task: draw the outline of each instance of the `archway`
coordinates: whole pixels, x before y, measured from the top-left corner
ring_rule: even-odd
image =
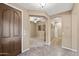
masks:
[[[33,47],[43,46],[45,44],[46,40],[46,18],[43,16],[30,16],[30,46]]]

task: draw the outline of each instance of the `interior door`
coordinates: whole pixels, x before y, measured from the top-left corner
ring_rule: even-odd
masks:
[[[1,41],[2,31],[2,15],[1,11],[2,12],[0,7],[0,55],[2,55],[2,48],[1,44],[2,40]]]
[[[0,39],[1,45],[0,43],[1,48],[0,46],[1,50],[0,48],[1,52],[0,51],[1,55],[19,55],[17,54],[21,53],[21,12],[6,5],[1,3],[0,6],[0,15],[1,13],[0,18],[1,16],[0,21],[1,21],[0,28],[1,28],[0,31],[1,35],[0,33]]]

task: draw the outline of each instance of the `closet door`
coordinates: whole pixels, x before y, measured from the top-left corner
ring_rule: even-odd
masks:
[[[2,47],[3,55],[9,55],[10,54],[9,51],[10,53],[10,49],[11,45],[10,47],[10,42],[13,41],[12,37],[11,36],[11,32],[10,25],[12,18],[11,20],[12,16],[11,12],[13,12],[11,10],[6,8],[6,9],[3,10],[2,17],[2,22],[3,20],[2,24],[3,22],[2,29]]]
[[[1,36],[0,40],[1,38],[0,42],[1,41],[0,47],[1,45],[2,55],[19,55],[17,54],[21,53],[21,12],[8,6],[4,4],[0,4],[1,5],[0,8],[2,8],[2,13],[1,11],[2,16],[1,17],[2,19],[0,21],[2,21],[1,24],[2,22],[2,26],[0,23],[1,30],[0,28],[1,32],[0,30]]]

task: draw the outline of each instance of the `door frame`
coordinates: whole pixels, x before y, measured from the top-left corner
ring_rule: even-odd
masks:
[[[45,16],[43,15],[39,15],[35,14],[37,15],[32,14],[32,15],[29,14],[29,20],[30,18],[31,17],[44,17],[45,19],[46,20],[44,25],[45,25],[44,37],[44,42],[47,46],[49,44],[46,44],[47,39],[46,35],[47,36],[46,30],[47,24],[46,26],[46,21],[49,19]],[[30,22],[31,21],[29,21],[29,22]]]

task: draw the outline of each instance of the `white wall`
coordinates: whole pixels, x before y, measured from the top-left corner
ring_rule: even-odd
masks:
[[[72,21],[71,17],[71,13],[70,12],[68,13],[64,13],[62,16],[62,46],[67,48],[71,48],[72,50],[72,25],[71,21]]]
[[[30,25],[28,13],[26,10],[23,10],[23,43],[22,41],[23,45],[23,51],[29,48],[30,47],[29,43],[30,39],[30,32],[29,28],[30,30]]]
[[[79,51],[79,4],[77,3],[75,4],[74,5],[72,11],[72,48],[76,50],[78,49]]]

